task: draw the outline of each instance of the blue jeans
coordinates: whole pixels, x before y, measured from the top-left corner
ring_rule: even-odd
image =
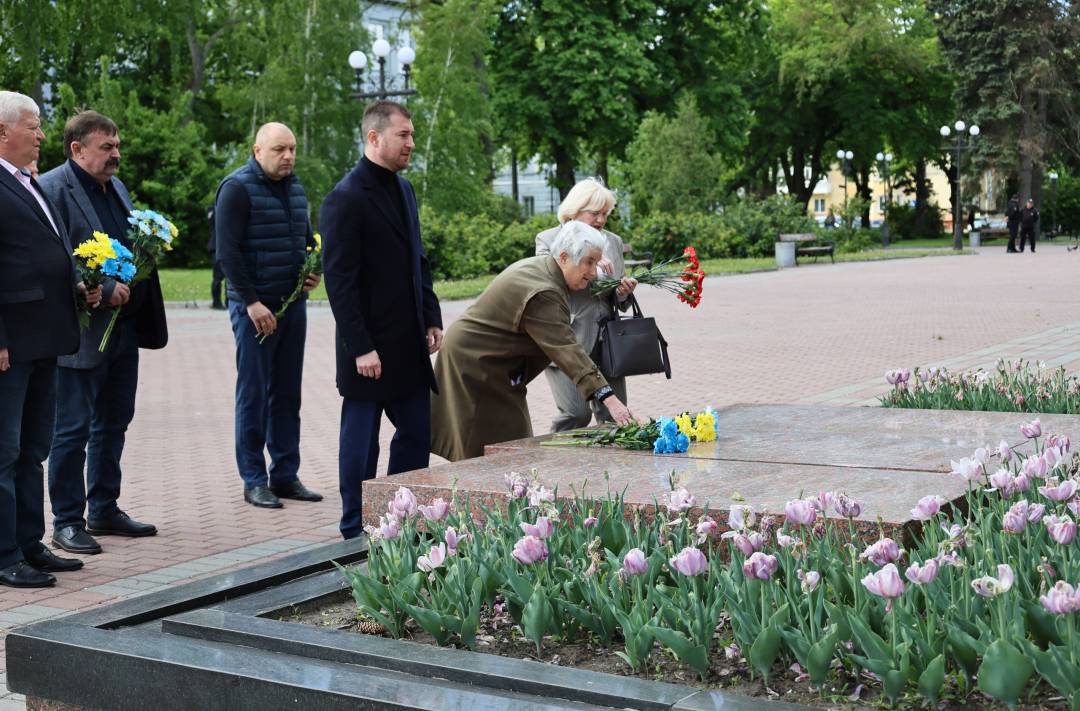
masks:
[[[379,434],[382,414],[384,410],[396,430],[390,446],[388,475],[425,468],[429,465],[430,436],[430,395],[426,385],[412,398],[383,402],[365,401],[346,398],[342,404],[339,449],[339,490],[342,498],[343,512],[339,529],[345,539],[357,537],[362,531],[362,482],[375,477],[379,452]]]
[[[97,366],[87,369],[58,367],[56,417],[49,460],[48,482],[55,529],[70,525],[85,526],[84,514],[88,513],[90,519],[108,519],[120,512],[117,503],[121,489],[121,461],[127,429],[134,417],[139,361],[138,341],[134,321],[122,318],[118,320],[108,343],[104,359]]]
[[[297,302],[291,305],[277,322],[277,329],[260,345],[254,325],[243,304],[229,299],[228,309],[236,343],[235,446],[238,469],[246,489],[268,485],[282,485],[297,480],[300,463],[299,444],[302,370],[306,333],[306,302]],[[270,454],[271,463],[267,471],[264,449]]]
[[[56,360],[52,358],[28,362],[12,363],[9,369],[0,373],[0,568],[5,568],[24,559],[24,553],[31,554],[42,549],[41,539],[44,533],[44,474],[42,463],[48,455],[52,436],[56,397]]]

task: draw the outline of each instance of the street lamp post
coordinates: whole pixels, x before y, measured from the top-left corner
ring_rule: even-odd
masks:
[[[415,60],[415,52],[411,47],[405,46],[397,49],[397,57],[402,66],[403,88],[394,89],[395,79],[386,77],[386,63],[391,50],[390,43],[381,38],[373,43],[372,51],[378,62],[378,84],[370,89],[364,90],[363,71],[369,59],[363,52],[357,50],[350,53],[348,59],[349,65],[355,70],[356,80],[356,89],[350,96],[356,100],[385,99],[394,96],[408,96],[416,93],[416,89],[409,86],[411,77],[411,66]]]
[[[1057,183],[1059,176],[1057,172],[1051,171],[1048,176],[1051,182],[1051,211],[1050,238],[1057,236],[1057,223],[1056,219],[1057,203],[1056,193],[1057,191]]]
[[[883,211],[882,234],[882,243],[883,247],[888,247],[890,236],[889,232],[890,228],[888,218],[891,205],[891,185],[889,179],[889,164],[893,159],[893,154],[889,153],[878,152],[875,157],[879,163],[881,172],[885,185],[885,205]]]
[[[963,120],[957,120],[954,125],[956,136],[954,144],[944,148],[955,153],[954,164],[956,186],[955,191],[956,199],[953,211],[953,231],[954,235],[953,246],[955,250],[962,250],[962,235],[963,231],[962,218],[961,173],[961,162],[962,152],[971,148],[971,142],[980,132],[980,128],[976,125],[967,126]],[[944,125],[939,128],[940,135],[947,139],[954,130],[948,126]],[[965,142],[965,127],[970,138]]]
[[[837,159],[841,161],[841,167],[844,180],[843,186],[844,194],[844,216],[846,220],[847,205],[848,201],[847,180],[848,173],[850,169],[850,163],[853,157],[853,152],[849,150],[839,149],[836,153]]]

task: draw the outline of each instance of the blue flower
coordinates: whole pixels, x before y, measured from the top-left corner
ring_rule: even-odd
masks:
[[[128,261],[132,260],[133,256],[132,252],[116,239],[112,239],[111,242],[118,259]]]
[[[654,454],[662,454],[666,452],[665,445],[665,438],[659,436],[654,443]]]
[[[680,432],[675,439],[673,451],[675,452],[682,453],[687,451],[690,443],[688,436],[684,433]]]
[[[678,428],[673,418],[661,418],[660,423],[660,431],[662,436],[666,438],[673,438],[678,432]]]
[[[129,284],[136,274],[136,267],[131,261],[126,261],[121,263],[120,272],[120,280]]]

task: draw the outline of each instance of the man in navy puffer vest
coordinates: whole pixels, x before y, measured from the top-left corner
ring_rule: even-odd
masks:
[[[315,246],[306,195],[294,172],[296,140],[290,129],[281,123],[267,123],[259,129],[248,163],[225,178],[218,189],[215,207],[216,249],[228,282],[228,308],[237,348],[237,378],[235,398],[235,452],[246,501],[257,507],[281,508],[280,497],[317,502],[324,497],[306,488],[298,479],[300,426],[301,382],[306,334],[306,294],[288,308],[279,320],[273,315],[294,289],[308,246]],[[320,277],[312,275],[305,284],[305,293],[317,287]],[[265,464],[264,447],[271,457],[269,472]]]

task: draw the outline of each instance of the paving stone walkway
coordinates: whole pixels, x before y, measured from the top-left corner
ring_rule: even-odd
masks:
[[[1080,313],[1074,278],[1080,269],[1080,252],[1066,252],[1063,245],[1042,244],[1037,254],[1005,255],[1003,247],[982,248],[977,255],[896,260],[886,262],[803,265],[791,270],[707,279],[701,306],[693,311],[665,293],[643,287],[639,298],[646,314],[656,316],[669,342],[674,374],[671,382],[658,375],[632,379],[629,406],[640,415],[660,415],[711,404],[800,402],[845,405],[873,404],[887,388],[882,374],[889,368],[936,364],[954,368],[992,366],[996,359],[1022,357],[1080,370]],[[311,305],[309,316],[302,414],[302,481],[327,495],[322,503],[287,502],[284,510],[260,510],[245,504],[232,450],[234,346],[226,314],[205,308],[169,308],[170,346],[159,352],[142,351],[135,421],[128,432],[121,506],[136,518],[155,523],[162,533],[148,540],[101,537],[104,553],[86,557],[83,571],[59,575],[56,588],[31,592],[0,587],[0,634],[20,625],[232,569],[338,538],[337,443],[340,400],[334,387],[333,320],[326,305]],[[545,432],[555,407],[542,377],[529,391],[535,431]],[[470,302],[449,302],[442,309],[449,324]],[[384,422],[380,468],[384,470],[391,427]],[[23,706],[19,696],[0,697],[0,711]]]

